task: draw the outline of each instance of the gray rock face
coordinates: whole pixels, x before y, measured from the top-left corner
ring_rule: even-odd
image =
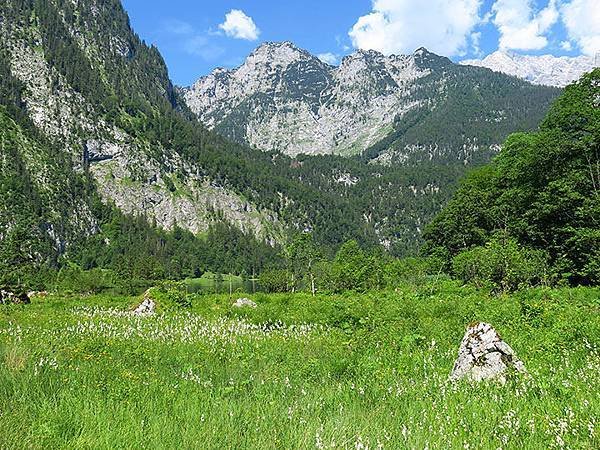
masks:
[[[172,229],[175,224],[194,233],[206,232],[211,224],[224,220],[244,232],[271,243],[279,241],[283,233],[283,227],[274,213],[259,207],[226,186],[201,174],[200,168],[174,148],[165,148],[160,142],[132,135],[113,120],[106,117],[99,107],[76,90],[65,76],[48,61],[41,32],[35,24],[25,28],[19,23],[2,19],[0,10],[0,41],[7,54],[10,72],[24,87],[22,99],[32,122],[51,143],[65,152],[76,171],[88,170],[97,182],[99,193],[106,202],[113,203],[125,213],[144,216],[164,229]],[[64,25],[92,66],[102,69],[113,53],[127,58],[131,52],[126,34],[85,32],[65,21]],[[79,236],[91,236],[100,230],[90,208],[82,201],[67,219]],[[39,162],[36,154],[27,155],[26,163],[31,173],[35,173],[40,185],[45,186],[48,178],[44,173],[47,169]],[[62,236],[56,236],[56,247],[63,251],[68,244]],[[76,2],[75,11],[83,9],[88,2]],[[62,2],[50,1],[51,5],[59,10]]]
[[[83,143],[84,155],[84,162],[89,163],[111,159],[120,154],[121,148],[118,144],[110,142],[105,142],[93,139]]]
[[[526,373],[525,365],[517,357],[511,347],[502,340],[494,328],[486,323],[478,323],[468,327],[461,343],[456,362],[449,378],[453,381],[463,379],[476,382],[484,380],[496,380],[505,383],[507,371],[512,370],[521,373]]]
[[[239,308],[243,308],[247,307],[252,308],[257,308],[257,304],[251,300],[247,298],[239,298],[233,305],[234,307]]]
[[[182,91],[187,104],[205,125],[234,139],[264,150],[279,150],[289,155],[306,154],[357,154],[382,139],[392,130],[394,119],[421,105],[419,100],[412,98],[414,81],[429,74],[429,70],[420,68],[415,60],[415,55],[387,56],[374,51],[359,51],[343,59],[337,68],[324,63],[314,56],[288,42],[263,44],[253,52],[239,68],[232,70],[218,69]]]
[[[217,69],[181,92],[187,104],[204,125],[231,139],[267,151],[280,151],[290,156],[323,154],[356,155],[368,150],[368,156],[390,152],[380,163],[404,163],[443,159],[469,161],[474,157],[490,155],[490,147],[502,143],[506,136],[496,131],[500,127],[522,130],[522,122],[546,107],[540,104],[524,114],[506,102],[504,95],[496,96],[498,82],[505,84],[511,96],[519,97],[531,87],[503,76],[489,78],[489,71],[464,67],[421,48],[408,55],[385,55],[372,50],[360,50],[343,58],[338,67],[329,65],[289,42],[265,43],[252,52],[241,66],[231,70]],[[539,102],[544,103],[549,92],[536,88],[540,93]],[[479,107],[471,108],[481,95],[486,97]],[[455,100],[464,105],[459,113],[454,108]],[[462,129],[464,123],[472,123],[457,135],[454,130]],[[441,121],[441,129],[431,125]]]

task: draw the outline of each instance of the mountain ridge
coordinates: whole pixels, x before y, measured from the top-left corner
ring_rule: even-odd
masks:
[[[265,42],[251,52],[242,65],[233,69],[217,69],[181,91],[186,103],[204,125],[231,139],[266,151],[280,151],[291,156],[302,154],[336,154],[348,156],[361,154],[383,142],[397,130],[397,125],[428,114],[436,108],[456,100],[447,98],[453,84],[462,77],[472,83],[468,87],[475,92],[481,82],[503,86],[506,95],[517,98],[527,94],[531,103],[546,102],[547,93],[526,84],[491,74],[482,69],[471,69],[457,64],[422,47],[409,55],[385,55],[373,50],[359,50],[343,58],[338,66],[331,66],[290,42]],[[541,115],[525,105],[513,108],[504,102],[498,121],[507,122],[505,128],[514,131],[527,122],[528,115],[541,119]],[[481,99],[481,115],[485,117],[493,107],[492,102],[502,103],[500,98],[496,98],[493,89],[486,90],[493,99]],[[484,144],[488,150],[500,144],[507,135],[499,135]],[[407,154],[413,146],[422,146],[422,141],[407,142]],[[477,135],[467,136],[464,143],[479,139]],[[535,126],[531,121],[525,127]]]
[[[545,55],[534,56],[530,55],[522,55],[512,52],[498,50],[482,59],[461,60],[459,64],[483,67],[527,80],[534,84],[558,87],[564,87],[580,78],[584,73],[589,72],[599,65],[599,57],[581,56],[576,57]]]
[[[368,98],[360,98],[361,88],[383,93],[391,84],[402,81],[385,70],[373,71],[361,79],[362,86],[348,84],[354,74],[374,64],[407,64],[405,59],[388,59],[373,51],[358,52],[343,59],[337,68],[324,63],[314,56],[287,41],[282,43],[265,43],[252,52],[239,68],[227,71],[219,70],[199,79],[191,88],[184,89],[184,97],[189,107],[196,113],[207,109],[207,114],[200,114],[203,123],[237,141],[246,142],[255,147],[267,150],[287,149],[284,153],[294,155],[299,153],[312,154],[335,153],[327,151],[314,151],[312,142],[326,149],[338,146],[348,149],[347,153],[352,153],[351,148],[357,140],[365,139],[370,143],[376,142],[381,136],[371,136],[370,130],[378,129],[381,122],[390,123],[392,118],[382,118],[391,108],[385,108],[369,120],[368,116],[378,108],[372,108],[367,112],[355,111],[362,119],[355,119],[346,114],[342,118],[328,107],[336,97],[342,102],[352,102],[368,109]],[[243,120],[236,117],[240,110],[249,110],[268,115],[273,109],[284,110],[293,108],[299,111],[284,111],[283,115],[270,121],[257,119],[257,126],[243,133],[239,130],[229,132],[219,125],[218,119],[224,115],[231,115],[230,122]],[[296,55],[296,59],[264,60],[263,55]],[[370,122],[357,130],[352,127],[357,120],[364,120]],[[292,105],[280,104],[281,94],[292,99]],[[335,85],[339,77],[348,89],[343,91]],[[289,127],[285,135],[276,133],[282,127]],[[414,66],[413,73],[405,76],[421,76]],[[238,97],[239,101],[228,102],[231,96]],[[336,144],[336,140],[344,140],[342,144]]]
[[[0,132],[7,142],[31,140],[29,148],[16,147],[17,157],[2,148],[0,171],[3,179],[32,179],[19,187],[18,204],[7,197],[0,202],[0,212],[16,220],[0,223],[2,237],[28,233],[39,238],[39,250],[19,253],[25,255],[36,254],[55,265],[75,259],[86,267],[136,267],[152,274],[154,264],[165,273],[192,275],[210,263],[212,270],[250,273],[272,260],[277,248],[295,233],[309,231],[324,249],[331,252],[344,242],[353,239],[368,247],[381,245],[394,254],[415,254],[423,227],[449,198],[459,177],[471,166],[488,160],[506,133],[536,127],[538,118],[558,90],[537,87],[481,68],[461,67],[422,48],[409,56],[387,57],[372,51],[357,52],[342,61],[341,69],[330,66],[289,43],[260,47],[237,75],[242,81],[231,88],[258,93],[233,106],[219,100],[219,106],[229,108],[228,121],[209,129],[198,121],[171,82],[165,62],[156,48],[147,46],[133,31],[119,0],[9,0],[0,6],[0,104],[8,108],[5,123],[16,122]],[[368,148],[363,157],[344,158],[334,155],[309,156],[294,150],[312,147],[316,139],[355,155]],[[247,113],[274,114],[254,135],[271,145],[246,146]],[[214,72],[211,96],[230,95],[229,73],[224,70]],[[281,129],[281,111],[296,129]],[[43,200],[29,207],[28,192]],[[169,263],[175,253],[184,270]],[[295,123],[298,112],[307,121]],[[180,259],[189,253],[189,265]]]

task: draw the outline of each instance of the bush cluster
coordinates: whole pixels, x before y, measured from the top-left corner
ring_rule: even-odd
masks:
[[[502,233],[483,246],[478,246],[460,253],[452,259],[452,272],[458,279],[476,286],[490,288],[496,292],[511,292],[527,286],[534,286],[549,283],[548,255],[545,251],[528,249],[520,246],[516,240]]]

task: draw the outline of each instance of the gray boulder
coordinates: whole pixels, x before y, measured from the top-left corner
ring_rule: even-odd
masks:
[[[156,305],[154,301],[150,296],[150,290],[146,290],[143,300],[133,312],[134,315],[141,316],[145,316],[154,314]]]
[[[494,328],[486,323],[477,323],[468,327],[461,343],[456,361],[450,377],[453,382],[462,379],[477,382],[484,380],[496,380],[503,384],[506,382],[506,374],[511,371],[522,373],[526,373],[525,365],[517,357],[511,347],[502,340]]]
[[[239,298],[233,305],[234,307],[239,308],[249,307],[250,308],[257,308],[257,304],[251,300],[247,298]]]

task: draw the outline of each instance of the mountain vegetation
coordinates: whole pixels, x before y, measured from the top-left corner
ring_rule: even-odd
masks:
[[[381,254],[381,249],[394,256],[417,255],[423,229],[451,198],[457,182],[471,167],[487,162],[504,136],[515,129],[534,129],[544,109],[560,91],[536,86],[480,68],[458,66],[423,49],[409,57],[409,64],[422,73],[409,95],[421,106],[399,115],[384,140],[357,157],[297,155],[293,157],[274,150],[265,151],[230,141],[199,124],[178,90],[171,85],[165,63],[156,48],[147,46],[130,28],[129,20],[119,1],[9,0],[0,7],[5,20],[0,23],[0,57],[1,183],[0,218],[1,284],[19,286],[42,286],[72,263],[84,270],[110,270],[124,279],[154,280],[164,278],[179,279],[201,275],[204,271],[255,274],[270,268],[288,270],[286,249],[295,236],[309,232],[322,260],[333,259],[344,242],[354,241],[369,255]],[[377,76],[371,86],[378,91],[397,82],[377,69],[383,56],[365,53],[358,59],[367,60]],[[587,261],[570,280],[589,280]],[[460,251],[441,241],[435,248],[448,248],[448,258]],[[301,80],[295,80],[296,99],[304,98]],[[429,102],[433,97],[444,99],[433,107]],[[483,238],[464,247],[486,243]]]
[[[522,80],[485,69],[454,64],[449,59],[420,48],[410,55],[384,55],[375,51],[358,51],[345,57],[338,67],[329,66],[314,56],[289,42],[269,43],[259,46],[240,67],[231,70],[217,69],[182,91],[186,102],[202,123],[234,141],[248,144],[266,151],[276,150],[292,156],[300,154],[334,154],[349,155],[366,153],[365,157],[369,160],[387,152],[390,159],[410,160],[479,161],[489,157],[511,131],[536,129],[547,108],[559,91],[549,87],[534,86]]]
[[[554,277],[575,284],[597,284],[600,280],[600,69],[596,69],[576,83],[569,86],[549,111],[538,132],[513,134],[506,142],[501,152],[492,163],[472,172],[463,182],[452,200],[427,228],[425,235],[429,252],[448,258],[468,258],[463,252],[469,252],[474,264],[480,264],[481,249],[500,239],[507,243],[515,242],[526,251],[543,252]],[[512,266],[505,257],[499,259],[500,278],[505,277]],[[525,257],[530,261],[537,258]]]
[[[420,105],[396,118],[393,129],[384,139],[367,149],[363,157],[370,159],[386,156],[388,160],[398,160],[405,163],[418,162],[428,158],[444,162],[467,161],[475,165],[486,162],[497,153],[499,147],[511,132],[533,130],[538,126],[545,112],[558,93],[557,89],[535,87],[521,80],[479,68],[453,64],[445,58],[430,54],[421,56],[423,67],[435,67],[431,74],[420,80],[411,97]]]

